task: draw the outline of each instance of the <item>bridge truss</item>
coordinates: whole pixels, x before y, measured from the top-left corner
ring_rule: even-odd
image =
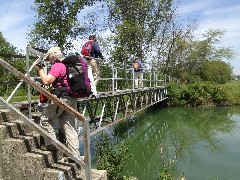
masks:
[[[90,124],[94,123],[96,126],[96,128],[102,127],[105,124],[113,124],[126,117],[140,111],[157,103],[166,99],[167,97],[167,88],[162,86],[157,87],[149,87],[138,89],[134,89],[118,91],[113,94],[112,92],[106,93],[102,93],[98,96],[94,98],[79,99],[78,103],[79,111],[84,115],[90,118]]]
[[[156,70],[150,65],[147,66],[144,62],[145,67],[143,70],[143,79],[142,77],[143,87],[141,88],[136,88],[135,86],[134,71],[132,66],[127,66],[123,67],[123,64],[114,63],[110,62],[101,62],[101,69],[108,68],[110,73],[109,72],[108,77],[104,77],[98,78],[100,82],[106,82],[108,91],[105,91],[105,89],[101,92],[96,96],[91,98],[82,98],[78,100],[78,111],[89,120],[90,125],[93,125],[94,129],[98,129],[114,124],[127,117],[133,115],[133,114],[164,100],[167,98],[167,89],[166,84],[170,77],[166,75],[158,74]],[[30,47],[26,47],[26,61],[27,71],[25,75],[36,81],[39,81],[39,77],[31,77],[31,72],[37,63],[41,60],[44,55],[44,52],[37,49]],[[28,100],[27,104],[29,105],[29,118],[32,118],[31,105],[32,105],[31,100],[32,95],[31,94],[30,85],[28,91]],[[8,103],[23,82],[21,81],[16,87],[12,93],[7,100]],[[38,57],[38,59],[30,65],[30,53]],[[121,82],[127,82],[129,89],[121,89]],[[45,61],[45,73],[47,73],[47,65]],[[126,72],[125,74],[122,72]]]
[[[90,126],[93,125],[95,126],[92,134],[99,131],[103,128],[113,125],[137,112],[138,112],[159,102],[164,101],[167,97],[167,88],[166,84],[167,80],[167,76],[158,74],[152,69],[148,69],[147,71],[143,71],[144,78],[142,79],[144,86],[140,88],[136,88],[134,85],[134,74],[133,67],[127,67],[121,68],[122,64],[119,65],[109,62],[112,65],[106,64],[102,64],[110,68],[110,77],[99,78],[99,81],[110,81],[104,84],[111,85],[106,92],[100,92],[94,97],[83,98],[78,100],[78,111],[70,107],[66,104],[62,102],[39,84],[35,82],[40,79],[37,77],[31,77],[30,72],[42,58],[44,54],[39,50],[28,47],[26,49],[26,61],[27,71],[25,75],[23,74],[0,58],[0,64],[21,79],[21,80],[6,101],[2,99],[2,104],[4,104],[11,110],[21,116],[23,120],[29,124],[42,136],[52,141],[56,148],[62,151],[78,164],[85,169],[86,175],[86,179],[88,180],[92,179],[91,164],[90,141]],[[50,137],[46,132],[39,127],[39,125],[32,121],[32,96],[30,87],[32,87],[44,95],[66,111],[70,113],[76,118],[76,122],[82,123],[83,129],[84,157],[84,161],[73,156],[69,150],[62,144],[54,138]],[[29,113],[27,117],[13,107],[8,103],[14,95],[23,82],[27,83],[28,87],[28,97],[27,104]],[[33,54],[38,56],[37,60],[33,62],[30,67],[29,54]],[[123,70],[126,76],[122,77],[118,74]],[[122,86],[120,81],[127,82],[128,86]],[[131,89],[126,89],[126,87],[131,87]],[[47,74],[47,69],[44,70]],[[124,87],[121,90],[120,87]]]

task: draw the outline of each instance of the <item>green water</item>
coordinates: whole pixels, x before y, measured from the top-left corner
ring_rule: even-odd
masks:
[[[163,166],[166,165],[176,177],[179,177],[183,172],[187,180],[240,180],[240,108],[167,108],[159,110],[149,110],[130,120],[124,122],[116,126],[113,130],[115,141],[120,142],[126,141],[130,142],[129,152],[135,157],[124,166],[124,171],[121,175],[137,177],[140,180],[154,180],[159,178],[159,173],[163,170]]]

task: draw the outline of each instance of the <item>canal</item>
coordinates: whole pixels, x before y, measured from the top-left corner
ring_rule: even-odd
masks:
[[[208,108],[179,108],[149,109],[117,125],[110,130],[113,141],[117,145],[123,142],[130,142],[129,153],[133,154],[133,159],[124,166],[123,171],[119,176],[133,176],[141,180],[157,180],[165,167],[168,168],[175,177],[179,177],[183,174],[187,180],[238,180],[240,179],[240,107],[222,107],[214,108],[210,107]]]

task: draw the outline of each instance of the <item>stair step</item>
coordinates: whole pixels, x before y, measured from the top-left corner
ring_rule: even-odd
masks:
[[[9,122],[13,120],[17,119],[17,117],[7,109],[0,109],[0,123],[3,122]]]
[[[41,155],[34,153],[29,153],[29,152],[21,155],[21,164],[19,164],[20,167],[22,172],[21,177],[25,180],[33,180],[42,179],[42,178],[44,175],[45,168],[47,168],[47,166],[46,159]]]
[[[64,178],[64,172],[61,171],[57,169],[45,168],[44,175],[43,175],[41,180],[50,180],[48,179],[55,180],[63,180],[67,178]]]
[[[19,130],[19,134],[21,134],[24,135],[22,134],[32,133],[33,130],[31,129],[29,125],[21,120],[14,120],[10,122],[15,123],[16,123]]]
[[[19,139],[23,139],[27,149],[28,149],[29,153],[30,152],[36,149],[40,148],[40,135],[36,136],[35,136],[19,135],[18,137]]]
[[[11,138],[16,137],[19,135],[19,131],[18,127],[16,123],[8,122],[2,122],[1,125],[5,126],[7,131],[4,131],[7,133],[6,136]]]
[[[60,180],[77,179],[81,180],[86,179],[85,174],[85,170],[75,163],[63,162],[58,161],[63,157],[63,152],[60,150],[48,151],[44,151],[40,149],[40,141],[41,137],[38,133],[34,131],[25,123],[10,113],[10,111],[5,109],[0,109],[0,150],[2,157],[1,162],[4,166],[2,174],[5,176],[2,178],[8,180],[13,179],[36,180],[41,179],[45,180],[52,179]],[[106,171],[92,170],[93,173],[92,178],[94,180],[106,180],[107,178]]]
[[[8,138],[4,140],[3,139],[2,146],[3,144],[2,149],[4,156],[12,156],[18,154],[22,154],[28,152],[28,150],[23,139],[13,138]]]
[[[8,122],[4,122],[0,123],[0,125],[6,126],[7,130],[8,131],[4,131],[6,132],[8,137],[18,137],[20,135],[30,134],[34,134],[31,128],[26,124],[19,120],[14,120],[16,121]]]
[[[62,172],[64,172],[64,177],[67,179],[76,179],[77,174],[76,173],[76,172],[72,166],[73,165],[68,164],[70,163],[65,163],[66,162],[62,163],[55,163],[50,166],[50,167],[58,170]]]
[[[0,141],[1,141],[7,138],[10,138],[7,127],[6,125],[0,124]]]
[[[58,161],[61,157],[56,149],[56,151],[44,151],[40,149],[36,149],[32,151],[33,153],[41,155],[45,158],[46,164],[47,168],[48,167],[52,164],[53,164]]]
[[[107,172],[106,170],[102,170],[92,169],[92,180],[107,180]],[[82,177],[82,180],[86,180],[86,177],[85,172],[86,171],[82,170],[80,171],[79,172],[78,177]]]

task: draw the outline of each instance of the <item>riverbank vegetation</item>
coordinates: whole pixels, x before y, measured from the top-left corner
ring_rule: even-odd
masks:
[[[167,105],[170,106],[186,107],[190,106],[194,107],[211,106],[229,106],[240,105],[240,90],[239,92],[240,85],[240,81],[230,81],[224,84],[219,84],[207,82],[198,82],[184,85],[174,84],[170,84],[169,87],[168,96],[168,100]]]
[[[96,165],[97,163],[97,169],[103,170],[107,170],[107,175],[108,179],[117,179],[119,174],[119,173],[123,171],[123,167],[128,161],[132,159],[132,155],[128,152],[129,143],[123,143],[116,148],[109,138],[108,134],[102,133],[96,142],[95,141],[97,149],[96,147],[97,160]],[[123,177],[123,179],[127,179],[127,177]]]

